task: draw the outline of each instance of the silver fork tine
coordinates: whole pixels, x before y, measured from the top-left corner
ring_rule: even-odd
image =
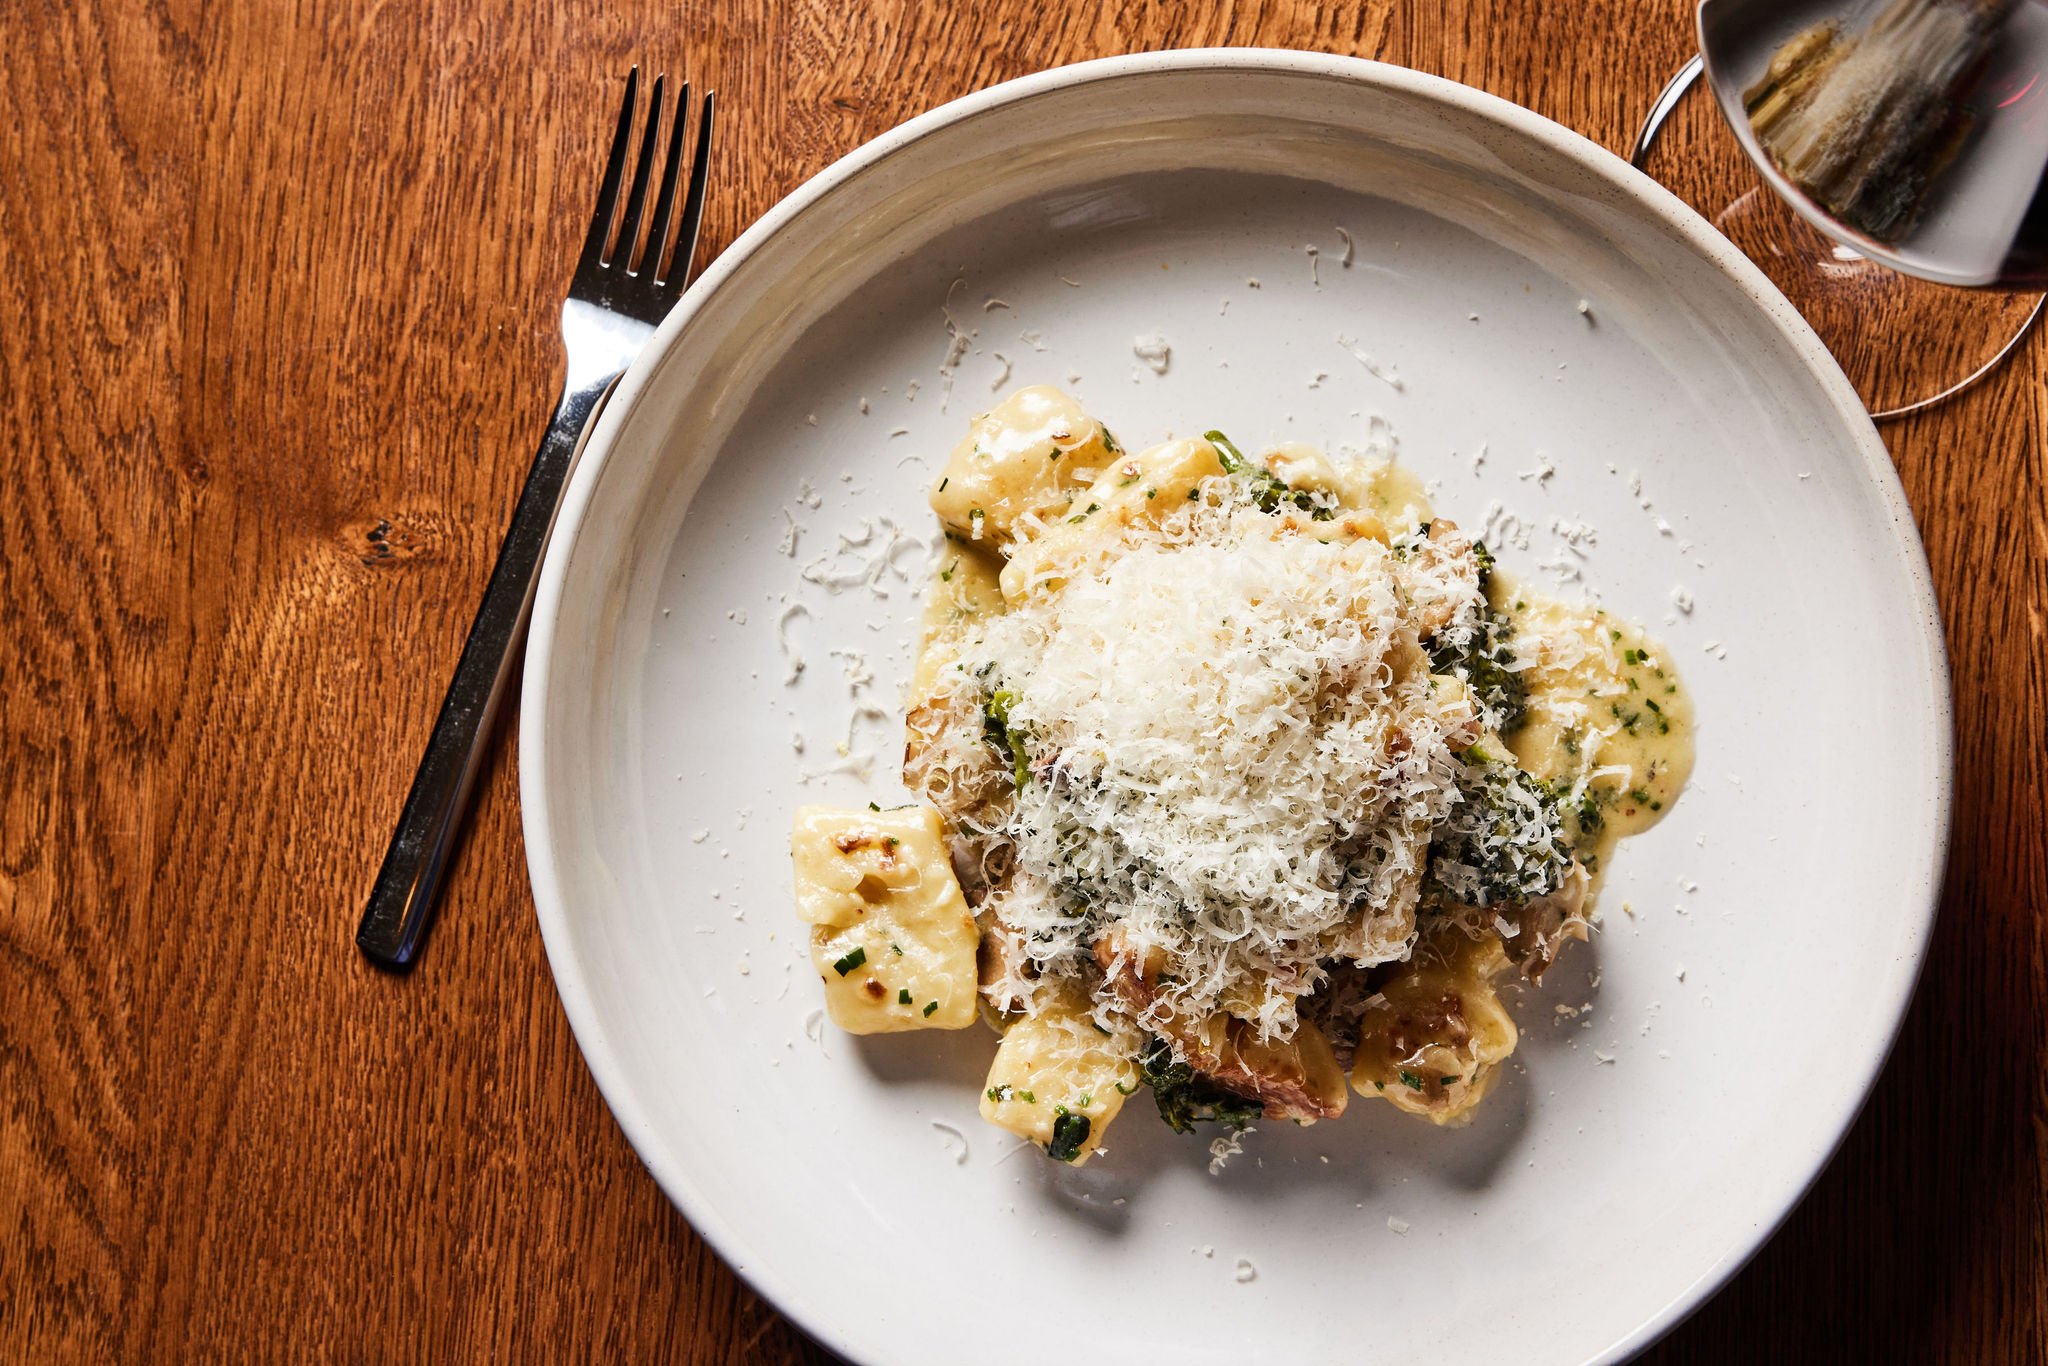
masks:
[[[652,225],[648,234],[641,272],[658,283],[666,278],[662,268],[668,256],[679,182],[679,169],[687,133],[686,113],[690,89],[690,82],[684,78],[679,87],[659,193]]]
[[[578,276],[602,266],[616,211],[618,190],[631,143],[637,103],[638,69],[637,64],[629,70],[624,97],[602,180],[597,203],[577,267]]]
[[[686,283],[697,244],[705,200],[714,122],[715,91],[706,91],[703,100],[691,172],[691,183],[670,268],[679,282]],[[670,277],[665,273],[658,278],[659,283],[666,283]],[[680,121],[677,132],[680,139]]]
[[[653,159],[661,131],[664,112],[663,92],[666,77],[658,74],[652,85],[647,121],[641,136],[635,173],[614,246],[606,259],[607,266],[615,266],[633,275],[638,243],[651,177]]]

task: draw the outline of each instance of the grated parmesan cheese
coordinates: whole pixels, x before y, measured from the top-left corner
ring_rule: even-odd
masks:
[[[956,1165],[966,1165],[969,1159],[969,1143],[965,1134],[958,1128],[944,1121],[934,1120],[930,1124],[942,1137],[958,1145],[954,1158]]]
[[[1337,334],[1337,343],[1372,375],[1398,392],[1405,391],[1405,383],[1392,369],[1377,362],[1371,356],[1342,334]]]
[[[806,663],[789,633],[789,627],[794,618],[799,615],[810,616],[809,609],[801,603],[789,603],[777,618],[776,628],[778,644],[783,653],[786,665],[785,686],[795,684],[806,668]]]
[[[1171,360],[1171,346],[1161,334],[1155,332],[1135,337],[1132,344],[1132,353],[1156,374],[1163,376],[1169,371]]]
[[[1023,787],[1001,828],[983,833],[1008,847],[1016,870],[996,913],[1030,945],[1025,956],[1042,979],[1079,975],[1105,920],[1129,956],[1163,955],[1176,969],[1136,1024],[1205,1017],[1226,1003],[1267,1037],[1293,1036],[1296,998],[1319,984],[1334,957],[1369,966],[1409,952],[1431,831],[1458,801],[1453,736],[1462,724],[1419,671],[1391,667],[1417,602],[1477,613],[1481,599],[1448,557],[1400,556],[1376,540],[1332,544],[1290,533],[1227,480],[1132,543],[1098,572],[1079,574],[1057,594],[1034,594],[971,635],[940,684],[973,714],[987,689],[1012,693],[1007,719],[1056,760]],[[1108,1029],[1133,1024],[1098,1001],[1098,1020]]]
[[[1254,1131],[1250,1125],[1242,1128],[1232,1130],[1228,1133],[1211,1141],[1209,1145],[1210,1160],[1207,1173],[1213,1177],[1220,1175],[1229,1159],[1242,1153],[1242,1139]]]

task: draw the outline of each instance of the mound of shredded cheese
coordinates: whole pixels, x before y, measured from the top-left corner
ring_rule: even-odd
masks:
[[[1006,847],[1011,864],[996,916],[1020,934],[1023,951],[995,992],[1029,999],[1048,983],[1084,975],[1099,936],[1123,958],[1159,970],[1157,994],[1136,1021],[1106,998],[1096,1004],[1104,1028],[1157,1028],[1167,1020],[1200,1021],[1220,1010],[1256,1024],[1262,1037],[1292,1037],[1298,998],[1317,988],[1331,959],[1367,966],[1408,955],[1433,831],[1458,800],[1459,749],[1472,741],[1474,713],[1460,691],[1432,678],[1418,646],[1417,604],[1462,621],[1484,605],[1465,563],[1393,550],[1376,539],[1318,540],[1328,524],[1260,510],[1238,482],[1218,478],[1156,528],[1129,528],[1115,554],[1052,594],[1035,594],[982,624],[944,680],[966,712],[997,691],[1007,693],[1007,727],[1031,756],[1032,773],[983,839]]]

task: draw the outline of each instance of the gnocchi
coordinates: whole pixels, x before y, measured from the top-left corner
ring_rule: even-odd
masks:
[[[1085,1004],[1064,998],[1011,1023],[1003,1033],[979,1108],[984,1119],[1046,1149],[1051,1157],[1078,1165],[1088,1160],[1100,1146],[1104,1132],[1140,1081],[1128,1046],[1096,1027]]]
[[[1048,385],[1022,388],[978,418],[951,455],[931,493],[930,504],[952,534],[993,549],[1008,545],[1025,525],[1049,518],[1121,450],[1106,430],[1070,397]]]
[[[1427,944],[1409,963],[1382,984],[1362,1023],[1352,1075],[1353,1086],[1363,1095],[1385,1098],[1398,1109],[1442,1125],[1463,1124],[1496,1081],[1498,1065],[1514,1052],[1519,1033],[1493,982],[1508,964],[1498,938],[1473,940],[1453,931],[1447,943]]]
[[[977,930],[947,855],[938,813],[926,807],[876,812],[808,806],[797,811],[791,843],[798,915],[812,927],[810,956],[824,986],[827,1011],[834,1024],[850,1033],[867,1034],[927,1028],[960,1029],[975,1021]]]

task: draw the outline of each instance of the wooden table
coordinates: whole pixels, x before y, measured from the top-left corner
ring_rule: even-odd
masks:
[[[1619,149],[1688,43],[1687,5],[1665,0],[1100,5],[592,0],[18,0],[0,7],[0,316],[0,804],[0,1361],[535,1357],[806,1362],[827,1359],[701,1245],[624,1144],[574,1046],[542,955],[522,861],[511,727],[503,729],[425,966],[403,981],[367,968],[351,933],[560,370],[554,326],[625,66],[639,58],[685,69],[729,101],[702,259],[842,152],[939,101],[1040,68],[1125,50],[1212,44],[1296,46],[1371,56],[1477,84]],[[1653,1360],[2043,1361],[2048,1324],[2048,776],[2048,478],[2042,436],[2048,347],[2039,336],[1994,381],[1937,414],[1885,430],[1929,543],[1957,684],[1958,803],[1950,883],[1923,984],[1888,1071],[1841,1153],[1777,1240]]]

